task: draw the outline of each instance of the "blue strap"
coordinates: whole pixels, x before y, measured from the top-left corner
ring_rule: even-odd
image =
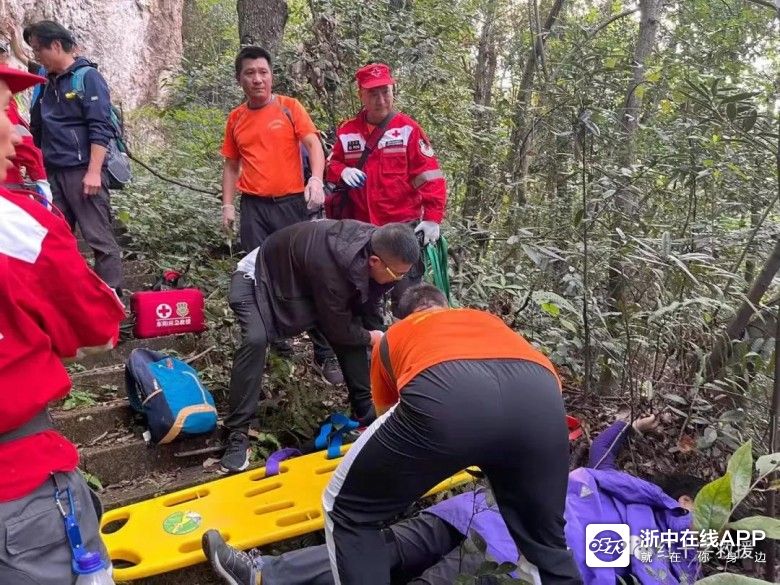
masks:
[[[334,459],[341,456],[341,447],[343,443],[344,435],[360,426],[359,422],[351,419],[347,416],[341,413],[336,413],[329,416],[325,423],[323,424],[317,437],[314,442],[316,450],[321,450],[327,448],[327,459]]]
[[[78,572],[77,560],[86,553],[83,544],[82,538],[76,517],[76,510],[70,488],[66,487],[63,491],[57,486],[54,495],[56,505],[63,519],[67,539],[71,550],[72,561],[72,567],[74,574]],[[63,497],[67,497],[68,505],[68,512],[66,513],[61,500]]]
[[[276,451],[270,455],[266,461],[265,470],[265,477],[271,477],[279,474],[280,470],[280,463],[285,460],[293,457],[300,456],[301,452],[297,449],[293,448],[285,448]]]

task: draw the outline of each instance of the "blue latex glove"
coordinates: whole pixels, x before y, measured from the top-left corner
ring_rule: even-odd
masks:
[[[431,221],[422,221],[415,229],[415,233],[423,232],[424,238],[423,245],[433,244],[440,238],[440,225]]]
[[[341,172],[341,178],[350,188],[358,188],[364,186],[366,179],[366,174],[362,171],[356,168],[348,167]]]

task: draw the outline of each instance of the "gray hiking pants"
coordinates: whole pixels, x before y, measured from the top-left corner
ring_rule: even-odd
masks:
[[[31,493],[19,499],[0,503],[0,583],[4,585],[66,585],[75,583],[76,579],[71,567],[72,554],[66,535],[63,519],[55,503],[54,495],[56,487],[62,490],[67,486],[71,490],[81,535],[86,550],[101,553],[106,560],[108,555],[100,537],[99,520],[102,510],[96,495],[91,491],[78,470],[68,473],[58,473]],[[68,498],[62,498],[60,503],[68,513]]]
[[[87,170],[86,168],[67,168],[65,169],[47,170],[52,192],[54,205],[59,209],[72,229],[78,224],[84,239],[94,253],[94,270],[107,285],[114,289],[120,289],[123,281],[121,257],[121,250],[115,239],[112,226],[112,214],[106,172],[103,171],[101,191],[92,197],[84,195],[82,182]]]

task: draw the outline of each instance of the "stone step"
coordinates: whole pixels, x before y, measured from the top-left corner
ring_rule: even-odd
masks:
[[[123,272],[126,277],[141,274],[153,273],[157,268],[148,260],[134,259],[128,260],[124,259],[122,264],[123,268]]]
[[[116,348],[110,351],[88,356],[77,362],[81,366],[70,370],[73,375],[87,369],[124,363],[132,350],[141,347],[162,351],[168,351],[173,350],[183,355],[191,352],[196,348],[199,337],[193,334],[176,335],[145,339],[135,339],[120,343]]]
[[[135,424],[135,415],[127,399],[122,398],[94,406],[77,408],[70,410],[55,410],[52,414],[55,425],[60,432],[72,442],[80,446],[89,446],[96,443],[108,435],[119,432],[124,435],[132,431]]]
[[[172,470],[160,472],[153,472],[141,478],[114,483],[100,492],[100,497],[106,509],[111,509],[128,505],[211,481],[220,477],[215,468],[205,469],[201,462],[190,466],[177,468]],[[207,456],[203,455],[204,462]]]
[[[130,275],[125,274],[123,284],[123,288],[133,292],[147,290],[155,283],[159,275],[150,273],[139,273]]]
[[[80,448],[80,467],[85,471],[96,476],[105,487],[121,482],[136,480],[146,477],[155,472],[165,472],[200,464],[209,456],[201,454],[186,457],[176,457],[177,453],[206,447],[209,435],[181,439],[171,444],[163,445],[147,445],[137,434],[130,432],[124,433],[120,432],[116,435],[107,435],[105,439],[112,442]]]

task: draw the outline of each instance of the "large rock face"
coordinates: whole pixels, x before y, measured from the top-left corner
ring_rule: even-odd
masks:
[[[81,54],[96,62],[109,83],[113,101],[128,109],[164,98],[165,80],[178,70],[182,57],[182,10],[184,0],[0,0],[0,10],[4,5],[6,13],[13,17],[21,29],[24,25],[43,19],[56,20],[71,30],[79,42]]]

